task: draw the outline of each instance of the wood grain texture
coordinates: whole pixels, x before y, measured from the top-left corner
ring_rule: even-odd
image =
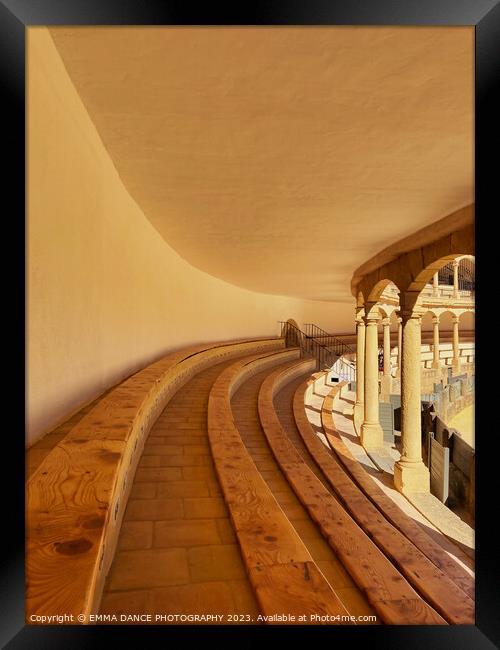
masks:
[[[304,372],[303,364],[291,363],[272,372],[262,384],[259,394],[258,406],[260,419],[267,439],[276,459],[300,500],[320,527],[323,533],[357,584],[366,594],[371,604],[385,623],[407,624],[407,613],[404,607],[395,606],[391,609],[378,604],[382,601],[395,603],[406,600],[422,600],[420,611],[424,613],[422,620],[441,624],[445,622],[437,612],[414,589],[406,578],[416,576],[408,569],[402,572],[394,566],[379,548],[330,493],[304,460],[283,429],[274,407],[273,398],[282,386]],[[459,611],[447,612],[447,620],[461,616],[464,623],[465,611],[465,606]],[[419,579],[423,583],[430,579],[429,570],[425,565],[419,567],[424,575]],[[416,561],[405,548],[404,560],[409,564]],[[370,527],[370,533],[384,522],[380,521]],[[398,540],[385,540],[386,546],[392,548],[391,543]],[[381,515],[376,511],[381,521]]]
[[[297,349],[276,354],[264,359],[259,355],[246,361],[238,361],[223,372],[213,386],[209,400],[208,413],[208,425],[209,437],[216,469],[250,579],[263,613],[267,616],[284,613],[295,613],[324,612],[335,616],[342,615],[347,616],[347,612],[328,582],[314,562],[307,549],[271,492],[248,452],[234,423],[230,400],[237,387],[244,381],[258,372],[298,356]]]
[[[267,353],[285,348],[282,339],[273,338],[192,346],[170,354],[130,377],[108,394],[67,433],[43,460],[27,482],[26,525],[26,615],[52,613],[90,614],[98,611],[105,576],[112,562],[122,519],[138,462],[149,430],[169,400],[194,374],[219,361],[252,352]],[[181,474],[181,467],[159,467],[139,470],[161,471]]]

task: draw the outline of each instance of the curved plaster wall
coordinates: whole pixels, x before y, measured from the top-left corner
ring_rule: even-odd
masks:
[[[333,331],[353,331],[353,306],[268,295],[241,289],[195,269],[180,257],[157,232],[127,192],[82,103],[45,28],[29,28],[28,33],[28,119],[27,326],[28,386],[27,441],[28,445],[113,384],[171,350],[197,342],[279,334],[277,322],[291,317],[302,323],[309,320]]]

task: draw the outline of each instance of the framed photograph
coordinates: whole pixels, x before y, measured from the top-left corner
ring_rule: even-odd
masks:
[[[490,192],[497,186],[500,7],[496,0],[451,0],[276,3],[197,8],[175,2],[0,0],[0,55],[4,108],[6,286],[11,290],[4,312],[13,334],[4,344],[12,359],[6,366],[5,445],[3,582],[0,633],[1,647],[103,647],[123,640],[150,645],[194,635],[203,643],[236,633],[243,642],[285,633],[300,643],[327,637],[391,648],[500,648],[500,592],[495,530],[498,438],[495,432],[495,204]]]

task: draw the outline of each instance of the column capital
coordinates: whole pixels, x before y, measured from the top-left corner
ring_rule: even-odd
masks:
[[[440,322],[440,317],[439,315],[435,315],[432,319],[433,324],[439,324]]]
[[[379,309],[378,303],[373,302],[371,303],[366,303],[365,308],[364,321],[366,325],[371,324],[378,323],[382,318]]]
[[[453,264],[453,268],[457,268],[459,265],[460,261],[456,259],[454,259],[452,263]]]
[[[403,318],[405,322],[410,318],[421,317],[427,310],[422,307],[420,297],[420,291],[405,291],[400,294],[400,306],[396,313]]]
[[[389,317],[385,317],[384,319],[383,317],[381,322],[384,327],[386,327],[390,326],[390,319]]]
[[[420,306],[415,306],[412,308],[407,309],[401,308],[397,311],[403,324],[412,319],[420,321],[424,315],[428,311]]]
[[[452,314],[452,319],[453,323],[459,323],[460,316],[455,314]]]
[[[381,320],[381,316],[376,314],[371,313],[373,314],[369,314],[364,317],[364,322],[365,326],[377,326],[380,320]]]
[[[355,321],[359,324],[365,325],[364,324],[364,320],[363,320],[365,313],[365,308],[363,307],[356,307],[355,312]]]

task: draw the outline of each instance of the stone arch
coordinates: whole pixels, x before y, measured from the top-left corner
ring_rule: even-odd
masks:
[[[378,281],[370,290],[368,296],[367,302],[374,303],[379,301],[380,297],[383,292],[389,285],[393,284],[399,292],[399,288],[393,280],[388,278],[383,279]]]
[[[440,258],[434,261],[419,272],[409,286],[407,291],[416,291],[420,292],[427,284],[431,283],[435,273],[452,261],[456,259],[460,256],[455,253]]]
[[[397,306],[395,305],[390,305],[383,303],[378,303],[379,312],[380,312],[382,318],[387,318],[391,319],[391,317],[396,310],[397,310]]]
[[[442,312],[447,311],[442,308],[436,307],[429,307],[431,308],[426,308],[426,310],[425,314],[430,314],[432,318],[436,317],[439,318]]]
[[[297,322],[293,319],[289,318],[284,325],[282,335],[285,339],[285,347],[303,347],[303,336]]]
[[[351,282],[352,290],[354,296],[360,291],[368,297],[368,301],[376,301],[384,287],[389,283],[388,277],[397,286],[400,292],[400,301],[404,297],[406,302],[406,294],[412,294],[416,297],[439,269],[457,257],[469,255],[474,255],[474,230],[472,205],[470,205],[468,218],[471,222],[457,230],[449,233],[436,240],[398,255],[390,259],[390,249],[388,249],[371,260],[364,265],[368,272],[362,274],[362,267],[356,271]],[[369,271],[376,264],[376,258],[389,259],[379,267]],[[394,245],[394,250],[401,248],[402,243]]]
[[[475,311],[471,308],[462,310],[459,314],[459,329],[466,331],[475,331]]]
[[[459,318],[459,322],[462,318],[463,316],[467,317],[463,320],[466,320],[466,318],[471,316],[475,316],[475,310],[472,308],[468,307],[468,308],[461,309],[458,314]]]
[[[436,315],[435,310],[428,310],[422,315],[421,324],[421,328],[422,332],[433,332],[433,321]]]
[[[390,327],[391,333],[396,332],[398,331],[399,327],[399,313],[397,308],[396,308],[391,312],[390,319]]]
[[[441,333],[451,333],[453,326],[453,320],[456,315],[453,310],[449,309],[442,309],[440,315],[440,329]]]
[[[398,305],[389,305],[382,303],[377,303],[377,305],[381,318],[378,324],[378,331],[380,338],[383,333],[383,320],[386,319],[389,321],[389,330],[391,334],[391,349],[396,345],[397,347],[397,337],[395,344],[393,340],[394,338],[394,333],[397,333],[398,329],[398,318],[397,314],[398,310]]]

